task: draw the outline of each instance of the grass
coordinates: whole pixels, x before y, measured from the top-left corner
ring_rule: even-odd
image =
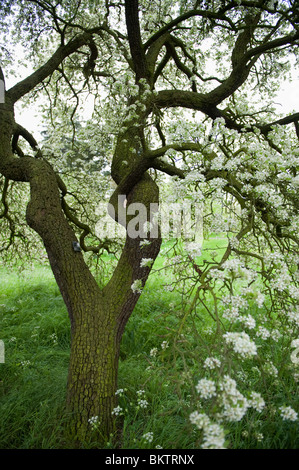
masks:
[[[1,326],[0,337],[5,343],[5,364],[0,364],[0,448],[18,449],[51,449],[64,447],[63,434],[64,410],[70,341],[70,326],[66,309],[50,269],[46,267],[36,266],[35,270],[0,269],[0,314]],[[203,372],[202,358],[207,346],[213,352],[213,337],[203,333],[200,339],[193,333],[191,319],[187,326],[185,342],[174,341],[183,313],[180,309],[181,299],[178,293],[164,291],[162,285],[170,280],[161,270],[164,259],[161,255],[153,266],[159,271],[151,276],[125,330],[121,346],[118,387],[125,390],[118,399],[125,413],[120,419],[124,430],[118,443],[107,443],[108,448],[116,445],[124,449],[143,448],[160,446],[165,449],[193,449],[199,447],[200,431],[195,431],[189,420],[189,414],[195,409],[197,397],[193,385]],[[227,428],[230,434],[230,447],[237,449],[248,448],[298,448],[299,441],[298,422],[282,421],[268,409],[265,413],[248,412],[242,421],[230,424]],[[265,388],[267,396],[278,403],[289,402],[290,398],[295,402],[297,391],[294,382],[287,373],[278,386],[271,378],[266,380]],[[261,382],[260,376],[250,367],[245,365],[243,372],[246,376],[246,381],[254,390]],[[217,246],[224,250],[224,242],[215,238],[208,242],[205,257]],[[138,390],[144,390],[144,398],[148,403],[146,409],[138,406]],[[206,328],[211,319],[201,311],[201,322],[197,326]],[[149,444],[143,437],[146,432],[153,432],[153,441]],[[162,351],[160,344],[169,341],[169,347]],[[156,357],[149,354],[153,348],[159,349]],[[258,434],[263,434],[264,438],[259,441]]]
[[[57,443],[57,430],[60,426],[63,410],[69,354],[69,343],[70,339],[69,324],[65,308],[59,292],[49,269],[38,267],[34,272],[30,271],[17,272],[0,270],[1,292],[0,298],[1,320],[1,337],[5,345],[5,364],[0,365],[0,391],[1,401],[0,444],[1,448],[15,448],[54,447]]]

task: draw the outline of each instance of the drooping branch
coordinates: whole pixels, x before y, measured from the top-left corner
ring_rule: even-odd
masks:
[[[2,193],[1,202],[3,206],[3,209],[1,213],[0,214],[0,219],[4,217],[7,217],[9,206],[8,208],[7,200],[6,200],[9,184],[9,179],[7,178],[5,178]]]
[[[53,73],[63,61],[67,57],[78,50],[82,46],[87,44],[90,40],[90,34],[86,33],[82,33],[71,40],[64,46],[60,46],[47,62],[26,78],[15,85],[6,92],[6,96],[9,101],[13,103],[17,102],[22,97],[28,93]]]
[[[192,71],[182,62],[177,53],[174,44],[170,41],[168,41],[166,45],[167,49],[167,50],[174,60],[175,63],[178,69],[182,71],[189,79],[194,75]],[[193,92],[197,92],[196,86],[195,82],[192,82],[192,90]]]
[[[158,119],[156,119],[155,126],[157,130],[159,136],[163,146],[167,145],[166,144],[166,138],[162,130],[160,123]]]
[[[83,69],[83,73],[87,81],[90,76],[94,76],[94,71],[96,63],[96,60],[98,56],[98,50],[96,45],[93,39],[91,37],[89,41],[88,44],[87,44],[90,50],[90,54],[87,61],[84,66]]]
[[[15,125],[16,129],[13,136],[12,143],[12,151],[18,153],[20,157],[21,156],[25,156],[21,150],[18,146],[18,140],[21,135],[29,144],[34,151],[37,158],[42,156],[41,152],[38,146],[38,144],[33,135],[26,129],[22,126],[18,124]]]
[[[96,245],[87,245],[85,242],[86,237],[89,235],[93,235],[92,230],[89,225],[80,221],[71,208],[67,203],[63,196],[61,200],[61,205],[64,212],[68,220],[78,228],[83,231],[82,232],[79,238],[80,245],[81,249],[85,252],[91,252],[95,254],[99,254],[103,249],[109,253],[112,253],[111,247],[112,243],[108,240],[104,240]]]
[[[264,38],[263,43],[258,46],[248,49],[248,47],[254,36],[255,29],[257,28],[261,13],[260,13],[253,17],[249,15],[245,18],[245,29],[239,35],[235,43],[231,58],[233,67],[229,76],[217,87],[206,95],[206,97],[211,106],[217,106],[225,99],[232,95],[240,86],[244,84],[249,75],[250,71],[261,55],[270,51],[274,51],[289,44],[294,44],[299,37],[299,32],[293,33],[276,39],[270,40],[273,33],[273,30]]]
[[[7,195],[9,184],[9,179],[5,177],[2,193],[1,202],[3,206],[3,209],[1,213],[0,211],[0,219],[2,219],[3,218],[7,220],[9,226],[10,234],[8,242],[6,246],[0,247],[0,252],[7,250],[13,244],[15,236],[15,224],[12,218],[9,214],[9,207],[7,201]]]
[[[294,45],[295,43],[299,38],[299,31],[296,32],[276,39],[274,39],[271,41],[267,41],[262,44],[251,49],[247,51],[245,55],[245,59],[248,61],[252,59],[253,57],[257,57],[264,53],[268,52],[269,51],[273,51],[287,45]]]
[[[102,240],[97,246],[93,245],[86,245],[85,240],[88,235],[93,235],[92,230],[88,224],[81,221],[75,214],[73,210],[66,201],[65,197],[68,193],[67,187],[63,180],[61,179],[60,175],[56,173],[56,179],[59,189],[61,193],[61,206],[67,219],[82,232],[79,238],[80,246],[84,252],[92,252],[96,254],[100,253],[100,251],[104,249],[109,253],[112,253],[111,247],[112,243],[108,240]]]
[[[156,69],[154,74],[153,81],[155,83],[162,73],[167,64],[171,58],[171,55],[168,49],[167,51],[159,63]]]

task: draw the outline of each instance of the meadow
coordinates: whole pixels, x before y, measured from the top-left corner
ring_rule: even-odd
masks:
[[[163,270],[165,246],[125,330],[121,345],[118,384],[119,407],[115,411],[122,432],[117,432],[107,443],[106,448],[137,449],[147,448],[180,449],[197,449],[201,446],[202,432],[191,423],[190,414],[196,410],[199,402],[196,382],[207,374],[204,362],[207,351],[213,356],[216,344],[212,317],[203,309],[197,308],[196,314],[187,315],[180,292],[167,290],[162,286],[169,283],[171,274]],[[70,325],[66,309],[50,268],[44,265],[30,267],[0,268],[0,304],[1,338],[5,345],[5,363],[0,365],[0,449],[56,449],[69,447],[63,436],[63,426],[66,415],[64,409],[70,345]],[[283,420],[277,411],[278,407],[286,403],[298,409],[297,383],[288,364],[280,369],[276,376],[264,374],[250,361],[244,361],[236,365],[231,361],[229,367],[236,370],[235,376],[246,392],[246,387],[261,393],[267,404],[262,410],[249,409],[243,418],[238,421],[225,423],[226,447],[233,449],[295,449],[299,447],[299,433],[298,420]],[[283,349],[278,342],[269,344],[269,354],[276,357],[276,363],[284,364]],[[85,448],[97,447],[97,425],[91,423],[94,427],[94,437],[84,444]],[[223,251],[222,240],[208,241],[207,250],[215,248],[215,244]]]

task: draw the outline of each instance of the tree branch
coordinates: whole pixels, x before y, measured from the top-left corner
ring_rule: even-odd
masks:
[[[194,75],[192,71],[181,61],[176,51],[174,46],[171,41],[170,41],[166,43],[166,46],[167,50],[174,60],[175,63],[179,70],[181,70],[189,79]],[[193,81],[192,86],[192,90],[193,92],[197,92],[196,87],[196,85]]]
[[[156,69],[154,74],[153,81],[155,83],[161,74],[163,70],[169,61],[171,57],[171,55],[169,51],[167,50],[166,54],[164,56],[161,60]]]
[[[267,134],[271,131],[273,126],[278,125],[286,125],[291,123],[295,123],[295,127],[297,122],[298,125],[299,116],[299,112],[298,112],[280,119],[264,125],[257,125],[257,126],[261,131],[262,133],[266,135]]]
[[[76,51],[82,46],[87,44],[90,40],[90,34],[86,33],[82,33],[71,40],[64,46],[60,46],[48,61],[42,66],[37,70],[29,76],[15,85],[6,92],[6,97],[13,103],[17,102],[18,100],[36,87],[40,83],[48,77],[57,69],[64,59]]]
[[[295,41],[299,39],[299,31],[294,34],[289,34],[289,35],[266,42],[263,44],[247,51],[245,54],[245,60],[248,61],[252,58],[260,55],[265,52],[279,48],[279,47],[294,43]]]
[[[182,179],[184,179],[186,175],[184,171],[169,163],[161,160],[156,160],[152,162],[151,167],[158,170],[171,176],[177,176]]]
[[[187,12],[179,16],[164,26],[150,37],[144,45],[144,50],[146,50],[156,41],[163,35],[168,32],[169,32],[176,26],[180,23],[190,18],[195,16],[199,16],[210,19],[214,20],[219,19],[225,21],[229,23],[233,30],[235,30],[235,27],[232,21],[223,14],[206,10],[201,10],[195,9]]]
[[[31,133],[25,129],[25,128],[18,124],[16,124],[16,128],[12,141],[12,148],[13,152],[17,151],[21,157],[22,155],[23,157],[22,152],[20,154],[20,150],[17,145],[19,137],[22,136],[29,144],[36,154],[35,156],[40,158],[43,156],[42,155],[37,142]]]
[[[201,151],[202,149],[200,145],[200,144],[193,142],[185,142],[181,144],[174,144],[176,143],[166,145],[158,149],[154,150],[150,150],[146,152],[146,158],[153,160],[159,157],[162,157],[168,150],[183,151],[189,151],[187,150],[196,151]]]
[[[13,244],[15,236],[15,224],[13,220],[9,214],[8,215],[9,207],[6,199],[9,185],[9,179],[5,177],[1,201],[4,207],[3,211],[0,214],[0,219],[3,218],[7,220],[9,226],[10,234],[9,240],[7,245],[0,248],[0,252],[7,250]]]
[[[231,129],[241,130],[242,126],[238,124],[224,112],[215,106],[211,97],[211,93],[205,94],[181,90],[162,90],[155,95],[154,104],[159,108],[178,107],[182,107],[199,111],[203,113],[214,120],[218,118],[222,118],[226,121],[226,126]]]
[[[138,0],[125,0],[125,13],[128,36],[131,54],[135,72],[136,74],[136,82],[138,82],[140,78],[144,78],[148,75],[147,70],[146,59],[144,51],[142,44],[139,19],[138,14]]]

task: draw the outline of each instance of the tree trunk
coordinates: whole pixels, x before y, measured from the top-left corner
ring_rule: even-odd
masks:
[[[103,290],[100,289],[85,262],[82,253],[74,251],[73,244],[77,239],[62,210],[58,185],[55,174],[48,163],[31,159],[28,163],[28,172],[31,190],[31,199],[27,207],[27,223],[38,232],[43,240],[53,272],[69,313],[71,324],[71,349],[67,393],[67,409],[71,417],[67,438],[76,446],[88,440],[91,430],[89,419],[97,415],[99,424],[99,441],[106,443],[114,429],[112,410],[116,405],[116,397],[118,361],[121,338],[126,324],[137,302],[140,295],[132,291],[131,286],[136,279],[141,279],[145,283],[150,271],[150,267],[141,267],[141,258],[150,258],[154,261],[159,251],[161,240],[157,238],[153,239],[148,247],[140,248],[140,238],[133,239],[128,236],[121,257],[110,281]],[[127,200],[145,200],[157,202],[157,187],[149,177],[145,177],[134,187]]]
[[[141,294],[132,291],[131,286],[136,279],[142,280],[144,286],[152,267],[142,266],[141,258],[151,258],[154,262],[159,252],[161,241],[159,237],[152,239],[148,236],[150,246],[140,247],[140,239],[127,237],[126,243],[116,268],[108,284],[101,290],[88,268],[80,251],[74,251],[73,242],[78,241],[74,232],[63,211],[58,180],[51,166],[45,160],[29,157],[17,158],[12,154],[11,143],[15,127],[12,104],[8,102],[0,105],[0,172],[7,178],[17,181],[29,182],[30,186],[30,200],[27,206],[26,217],[28,225],[38,233],[42,239],[47,252],[51,267],[67,308],[71,324],[71,348],[67,392],[67,408],[71,418],[68,429],[68,443],[77,447],[89,440],[91,429],[88,419],[97,416],[99,423],[99,439],[105,444],[114,428],[112,411],[116,404],[117,373],[120,342],[126,324]],[[149,212],[151,202],[157,204],[159,200],[158,188],[149,175],[141,175],[140,179],[126,195],[128,202],[142,202]],[[123,145],[115,154],[123,157]],[[117,174],[116,179],[120,179],[124,176]]]
[[[112,410],[116,405],[117,371],[118,367],[119,343],[117,336],[117,327],[114,316],[103,308],[103,299],[99,296],[98,303],[91,303],[88,291],[88,286],[86,286],[86,293],[80,300],[81,321],[76,323],[72,331],[72,338],[67,391],[67,411],[72,414],[69,429],[71,440],[81,443],[85,441],[92,427],[88,421],[91,417],[97,417],[99,426],[99,434],[98,439],[107,442],[109,436],[114,430]]]
[[[81,252],[73,251],[73,241],[78,240],[64,215],[61,207],[56,177],[51,167],[41,160],[30,178],[31,198],[27,208],[27,220],[29,225],[40,234],[45,245],[53,272],[67,307],[71,323],[71,349],[67,393],[67,408],[71,416],[69,431],[69,437],[74,443],[86,441],[92,429],[88,421],[91,417],[98,416],[100,437],[105,443],[113,429],[113,417],[111,413],[116,404],[117,373],[120,342],[125,325],[140,296],[132,291],[131,286],[136,278],[142,278],[145,283],[151,269],[140,267],[141,258],[151,256],[154,260],[159,252],[160,240],[153,240],[150,247],[140,248],[140,240],[128,237],[122,254],[111,280],[103,290],[100,289],[87,266]],[[149,185],[148,181],[136,185],[137,190],[139,186]]]

